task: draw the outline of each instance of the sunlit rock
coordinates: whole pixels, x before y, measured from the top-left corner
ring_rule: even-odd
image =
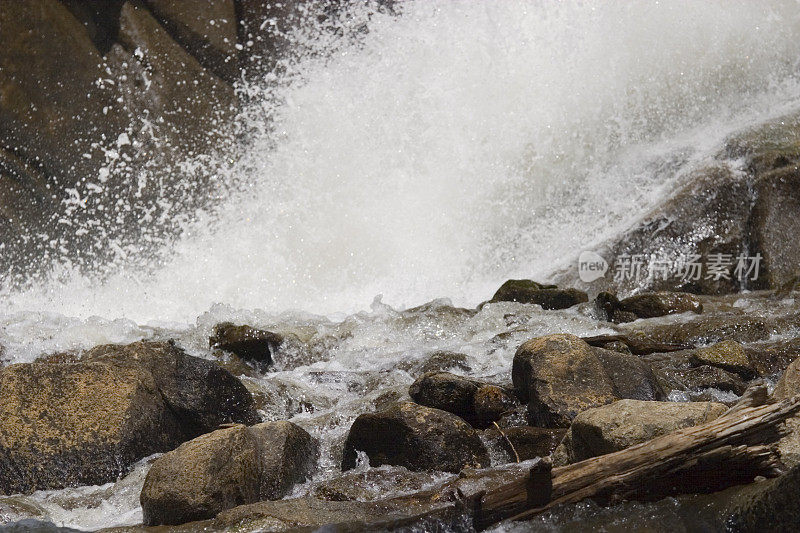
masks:
[[[567,432],[563,441],[553,455],[554,465],[562,465],[614,452],[674,431],[680,429],[705,423],[715,419],[727,410],[727,406],[719,403],[701,402],[676,403],[672,402],[646,402],[625,399],[605,406],[590,409],[582,412],[574,419]]]
[[[141,495],[145,525],[177,524],[214,517],[221,511],[249,503],[280,498],[288,493],[295,483],[303,481],[313,470],[317,455],[317,444],[309,434],[291,422],[270,422],[248,427],[240,425],[206,434],[186,443],[156,460],[147,475]]]

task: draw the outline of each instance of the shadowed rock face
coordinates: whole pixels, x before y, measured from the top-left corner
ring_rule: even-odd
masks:
[[[211,362],[189,356],[169,343],[140,342],[125,346],[98,346],[78,362],[48,362],[10,365],[0,371],[0,492],[11,493],[69,486],[102,484],[115,479],[137,460],[154,453],[168,451],[183,442],[227,422],[258,422],[249,393],[237,379]]]
[[[403,466],[413,471],[436,470],[456,473],[466,466],[477,466],[484,467],[489,465],[489,456],[476,431],[459,417],[447,412],[418,405],[411,402],[400,402],[380,412],[359,415],[351,427],[345,445],[342,469],[355,468],[358,451],[366,452],[372,466],[388,465]]]

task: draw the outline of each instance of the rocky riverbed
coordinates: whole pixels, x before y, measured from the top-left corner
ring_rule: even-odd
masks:
[[[797,332],[800,327],[800,305],[795,292],[762,291],[713,296],[642,292],[636,310],[647,317],[619,323],[607,322],[602,298],[548,309],[522,300],[560,291],[517,280],[529,293],[501,291],[478,309],[455,308],[444,300],[399,312],[376,301],[372,310],[338,321],[305,315],[279,318],[218,308],[201,317],[195,327],[179,330],[141,328],[128,334],[145,340],[42,355],[32,363],[7,364],[0,371],[1,512],[5,524],[32,519],[80,528],[170,525],[180,531],[227,529],[280,531],[341,522],[343,528],[383,528],[389,523],[468,529],[471,517],[462,509],[454,515],[449,502],[455,488],[470,495],[512,482],[544,456],[557,467],[619,450],[676,430],[708,422],[723,414],[751,384],[766,383],[775,400],[792,396],[800,389]],[[569,529],[585,515],[609,528],[643,526],[666,531],[678,520],[688,532],[697,519],[720,525],[773,504],[775,482],[797,491],[790,475],[713,495],[681,496],[653,503],[626,503],[603,510],[589,501],[547,513],[524,527]],[[800,461],[800,422],[789,422],[792,432],[780,441],[779,451],[788,470]],[[13,332],[6,331],[6,343],[14,347]],[[776,521],[794,508],[780,508]]]

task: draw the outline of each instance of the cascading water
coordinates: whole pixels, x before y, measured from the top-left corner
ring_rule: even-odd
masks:
[[[800,13],[798,1],[545,2],[512,0],[500,2],[403,2],[397,15],[355,13],[367,22],[368,32],[338,38],[305,26],[290,36],[305,53],[282,66],[282,75],[245,88],[252,101],[239,126],[251,134],[241,152],[225,154],[227,198],[186,228],[150,269],[129,258],[113,265],[114,274],[100,279],[55,267],[52,281],[4,291],[0,303],[0,339],[6,361],[28,361],[43,353],[153,337],[174,337],[193,354],[208,357],[207,337],[214,322],[230,319],[278,329],[308,328],[312,355],[301,368],[273,373],[261,385],[280,383],[316,405],[315,418],[292,405],[273,416],[291,416],[328,443],[323,472],[332,472],[334,451],[359,407],[382,387],[407,386],[408,375],[391,370],[398,361],[435,349],[457,349],[467,353],[477,375],[507,372],[518,340],[553,329],[581,333],[597,331],[593,323],[571,313],[541,314],[512,305],[486,308],[473,318],[439,316],[437,305],[409,316],[375,300],[371,311],[346,315],[367,307],[377,294],[399,309],[441,297],[474,307],[508,277],[544,277],[595,243],[618,234],[666,196],[689,170],[718,156],[724,138],[743,128],[800,107]],[[89,527],[136,522],[136,499],[126,498],[99,521],[91,506],[52,512],[53,494],[36,493],[32,500],[65,524]],[[496,342],[512,314],[526,325],[517,335]],[[319,370],[340,374],[335,381],[319,382]],[[359,371],[382,376],[369,386]],[[342,384],[356,382],[355,394]]]

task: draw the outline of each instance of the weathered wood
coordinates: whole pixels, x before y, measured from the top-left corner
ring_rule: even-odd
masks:
[[[599,335],[601,336],[583,337],[581,339],[591,346],[603,348],[608,344],[614,342],[623,342],[630,350],[632,354],[639,355],[646,355],[654,353],[663,353],[679,351],[694,348],[694,345],[684,344],[672,344],[656,343],[634,337],[623,335]]]
[[[627,499],[652,499],[677,494],[716,491],[733,485],[751,482],[757,476],[773,477],[780,474],[782,465],[773,444],[784,434],[783,421],[800,411],[800,396],[772,404],[760,405],[767,398],[762,389],[749,391],[737,405],[715,420],[705,424],[680,430],[620,451],[554,469],[551,482],[540,480],[540,487],[533,487],[528,476],[484,495],[476,507],[475,524],[480,530],[502,519],[524,520],[560,504],[571,503],[590,498],[609,503]],[[529,495],[545,492],[548,484],[552,483],[549,502],[537,505]]]

